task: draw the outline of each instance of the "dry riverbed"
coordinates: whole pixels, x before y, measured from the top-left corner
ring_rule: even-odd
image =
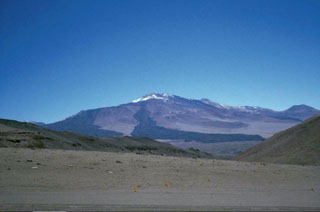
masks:
[[[0,210],[120,210],[152,210],[225,210],[229,211],[250,210],[309,210],[313,211],[320,210],[320,167],[312,166],[299,166],[215,160],[158,156],[152,155],[140,155],[128,153],[93,152],[87,151],[43,150],[0,148]]]

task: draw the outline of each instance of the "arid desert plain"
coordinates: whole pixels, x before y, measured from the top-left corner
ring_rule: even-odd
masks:
[[[303,166],[262,163],[254,163],[208,159],[172,157],[168,157],[153,155],[143,155],[131,153],[121,153],[40,149],[36,150],[19,148],[0,148],[0,210],[87,210],[152,211],[178,210],[183,211],[209,211],[264,211],[268,210],[277,211],[315,211],[320,210],[320,166]]]

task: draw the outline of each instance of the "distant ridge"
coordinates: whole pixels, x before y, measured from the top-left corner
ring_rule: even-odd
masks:
[[[268,162],[277,163],[292,164],[309,165],[320,165],[320,115],[311,118],[296,126],[276,134],[263,142],[256,145],[252,147],[243,153],[242,153],[234,158],[238,160],[249,161]]]
[[[256,106],[230,106],[214,102],[208,99],[194,100],[196,99],[189,99],[174,95],[152,93],[136,99],[131,102],[111,107],[106,107],[81,111],[63,120],[42,126],[49,129],[60,131],[70,131],[91,136],[99,137],[122,136],[143,136],[164,141],[182,148],[186,145],[207,152],[217,154],[214,144],[223,143],[239,143],[238,147],[234,145],[219,146],[219,154],[224,156],[237,153],[244,150],[241,146],[246,148],[267,138],[282,130],[289,128],[316,114],[320,114],[320,110],[304,105],[296,105],[284,111],[274,111],[269,109]]]
[[[180,131],[208,134],[236,134],[259,135],[266,138],[271,136],[275,133],[293,126],[308,118],[320,113],[317,109],[304,105],[296,105],[284,111],[275,111],[265,108],[254,106],[243,106],[235,107],[213,102],[207,99],[196,100],[192,99],[188,99],[174,95],[151,93],[125,104],[117,106],[100,108],[96,109],[84,110],[61,121],[45,125],[40,125],[55,130],[67,130],[88,135],[101,137],[110,136],[134,135],[142,136],[146,133],[142,130],[141,125],[147,125],[142,121],[153,121],[155,126],[171,130],[171,134],[175,130],[179,135]],[[145,110],[147,118],[140,119],[137,114]],[[157,131],[157,136],[149,135],[149,137],[167,139],[163,136]]]

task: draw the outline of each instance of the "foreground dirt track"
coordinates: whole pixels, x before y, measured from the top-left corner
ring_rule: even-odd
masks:
[[[126,153],[50,150],[39,150],[0,148],[0,210],[123,210],[160,210],[236,210],[287,210],[300,211],[305,210],[320,211],[320,167],[310,166],[300,166],[213,160],[142,155]]]

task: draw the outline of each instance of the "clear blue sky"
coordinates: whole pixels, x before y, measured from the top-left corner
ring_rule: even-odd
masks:
[[[0,0],[0,118],[52,122],[60,120],[81,110],[122,104],[152,92],[173,94],[193,99],[207,98],[220,103],[231,105],[249,105],[265,107],[277,110],[283,110],[295,104],[306,104],[320,109],[320,1],[244,0],[228,0],[214,1],[196,0],[192,1],[158,0],[99,1],[63,0]]]

